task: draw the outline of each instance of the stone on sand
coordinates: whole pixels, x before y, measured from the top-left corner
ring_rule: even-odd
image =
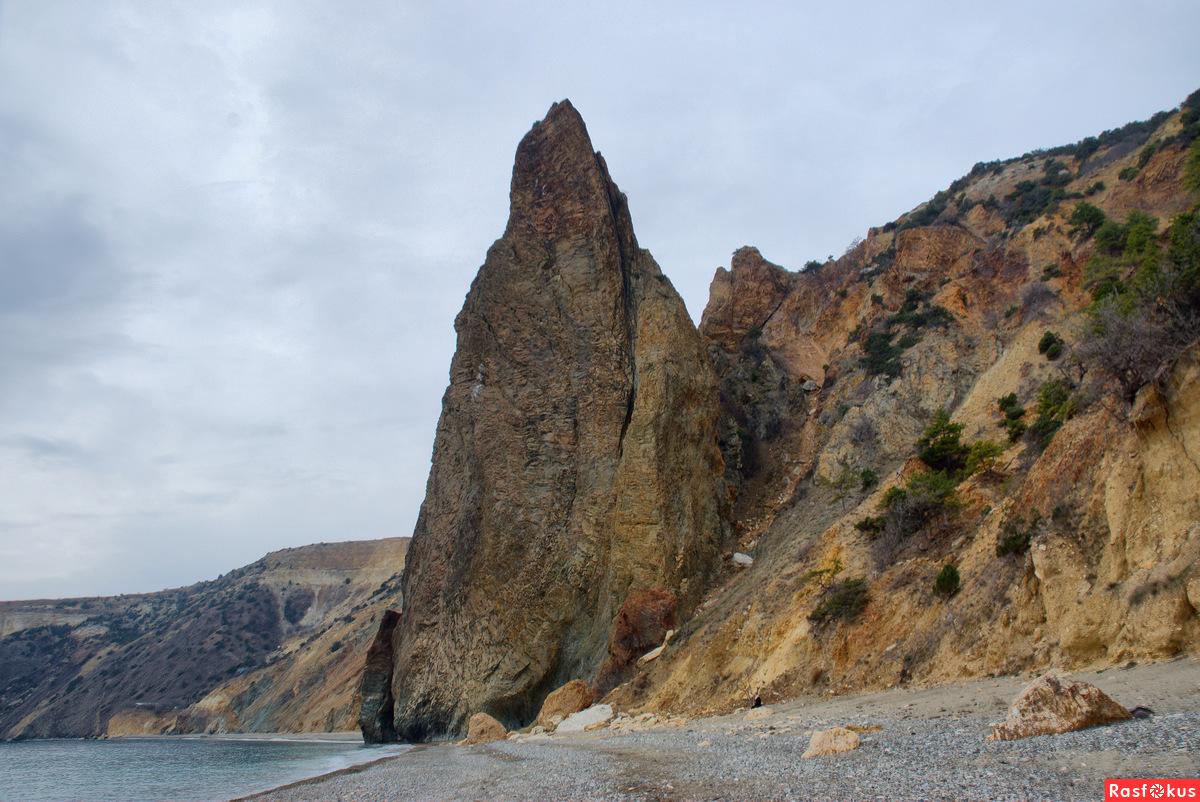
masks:
[[[1013,740],[1032,736],[1063,733],[1130,719],[1130,712],[1094,685],[1047,674],[1025,687],[1012,702],[1006,720],[995,725],[988,740]]]
[[[818,731],[812,735],[808,748],[802,757],[808,759],[850,751],[859,747],[861,740],[857,733],[847,728],[838,726],[830,729]]]
[[[473,715],[469,721],[466,742],[469,745],[487,743],[505,739],[507,735],[507,731],[503,724],[488,714],[480,712]]]
[[[607,704],[600,704],[572,714],[562,721],[557,727],[556,732],[563,733],[582,732],[602,727],[608,724],[614,717],[613,707]]]
[[[590,706],[593,700],[592,690],[588,684],[581,680],[576,679],[568,682],[554,691],[546,697],[536,720],[537,724],[548,730],[553,730],[556,725],[570,715],[586,709]]]

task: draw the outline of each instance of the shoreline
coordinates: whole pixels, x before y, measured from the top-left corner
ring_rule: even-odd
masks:
[[[305,786],[323,782],[332,778],[363,772],[378,765],[403,758],[411,751],[422,748],[422,745],[395,744],[398,746],[409,746],[403,753],[389,755],[309,777],[296,780],[280,785],[254,791],[248,794],[229,799],[227,802],[244,802],[280,792],[284,792]]]
[[[322,732],[219,733],[141,734],[86,736],[70,736],[0,739],[0,743],[75,741],[84,742],[144,740],[202,740],[302,742],[319,743],[335,743],[362,744],[361,734],[356,731],[334,731]]]
[[[229,733],[216,735],[135,736],[109,739],[31,739],[0,745],[0,799],[23,799],[51,801],[76,799],[123,800],[195,799],[218,800],[250,796],[303,781],[347,771],[362,771],[364,766],[400,756],[412,747],[405,744],[367,745],[354,733]]]
[[[104,736],[93,739],[77,739],[80,740],[107,740],[111,741],[160,739],[169,740],[207,740],[240,741],[310,742],[317,743],[344,743],[359,744],[363,743],[360,733],[353,731],[335,731],[333,732],[299,732],[295,733],[281,732],[259,733],[260,732],[202,733],[158,734],[135,734],[112,736]],[[56,740],[54,739],[31,739],[35,740]]]
[[[985,742],[991,724],[1002,719],[1013,696],[1037,674],[970,680],[922,688],[901,688],[831,697],[804,698],[769,706],[767,716],[747,721],[746,711],[688,720],[640,731],[602,731],[545,737],[517,736],[504,741],[469,747],[445,743],[414,745],[405,752],[236,798],[288,802],[313,800],[498,799],[557,797],[604,799],[871,798],[880,794],[890,798],[1099,798],[1106,776],[1200,776],[1200,662],[1190,656],[1149,664],[1062,674],[1097,685],[1127,707],[1146,706],[1156,711],[1151,718],[1055,736],[1045,736],[1009,742]],[[844,755],[801,761],[811,731],[844,723],[883,728],[864,736],[862,747]]]

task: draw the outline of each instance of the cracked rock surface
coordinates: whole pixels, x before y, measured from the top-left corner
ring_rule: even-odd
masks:
[[[657,589],[674,595],[683,611],[695,606],[720,553],[724,466],[716,442],[718,386],[706,349],[678,294],[634,236],[626,201],[593,148],[579,113],[566,101],[554,105],[519,143],[512,180],[510,217],[505,233],[490,249],[455,323],[458,339],[435,441],[432,466],[404,577],[405,612],[395,638],[395,731],[400,740],[420,740],[460,731],[470,715],[483,711],[512,727],[529,723],[549,692],[571,678],[592,677],[607,656],[611,621],[631,593]]]

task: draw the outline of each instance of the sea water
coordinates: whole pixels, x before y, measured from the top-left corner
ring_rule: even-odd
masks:
[[[213,738],[167,737],[100,740],[40,740],[0,743],[0,800],[7,802],[158,802],[162,800],[225,800],[402,752],[407,746],[368,746],[349,740],[302,738],[232,737]]]

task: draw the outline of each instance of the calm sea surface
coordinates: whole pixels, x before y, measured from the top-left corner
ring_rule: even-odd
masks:
[[[74,800],[136,802],[167,800],[223,800],[405,751],[406,746],[367,746],[351,741],[323,740],[180,738],[161,737],[108,740],[42,740],[0,744],[0,800],[7,802],[65,802]]]

